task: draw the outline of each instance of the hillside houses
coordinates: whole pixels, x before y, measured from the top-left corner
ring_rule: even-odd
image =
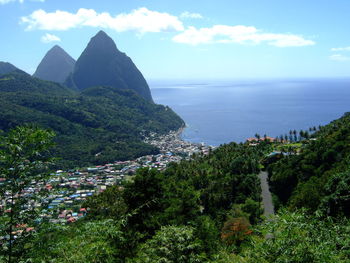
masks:
[[[48,181],[42,182],[32,181],[31,185],[23,191],[23,195],[29,198],[40,195],[39,193],[47,193],[40,199],[30,200],[23,209],[41,208],[42,212],[37,220],[41,221],[45,220],[54,223],[65,224],[74,222],[85,216],[88,212],[88,208],[81,207],[85,200],[89,197],[104,191],[109,186],[119,184],[127,177],[135,174],[137,169],[142,168],[151,168],[160,170],[164,170],[171,162],[180,162],[183,158],[188,159],[194,154],[208,154],[212,148],[208,146],[186,142],[180,139],[178,131],[160,137],[153,134],[144,141],[160,148],[160,154],[143,156],[134,160],[120,161],[103,165],[67,171],[57,170]],[[4,200],[0,200],[0,209],[5,207],[5,203],[9,200],[9,195]],[[0,178],[0,184],[5,184],[4,180]]]

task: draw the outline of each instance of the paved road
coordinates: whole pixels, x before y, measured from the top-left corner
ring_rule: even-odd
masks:
[[[263,171],[258,175],[261,183],[262,195],[264,210],[264,216],[269,217],[270,215],[274,215],[274,205],[273,205],[271,193],[269,189],[268,182],[267,180],[268,176],[267,172],[263,172]]]

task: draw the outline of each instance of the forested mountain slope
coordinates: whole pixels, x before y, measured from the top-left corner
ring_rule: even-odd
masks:
[[[308,140],[299,155],[294,155],[286,156],[274,164],[270,168],[270,179],[272,190],[277,196],[280,202],[287,205],[292,208],[297,208],[304,207],[314,211],[320,209],[331,215],[343,215],[350,216],[350,172],[349,168],[350,160],[350,113],[346,113],[343,117],[334,121],[327,125],[322,127],[314,134],[312,139]]]
[[[158,152],[156,148],[142,142],[140,132],[154,132],[163,133],[180,128],[185,123],[170,108],[148,102],[131,90],[125,90],[108,87],[93,87],[77,93],[56,83],[34,78],[25,73],[17,72],[0,76],[0,102],[2,106],[0,110],[0,129],[7,130],[13,127],[27,123],[35,124],[45,128],[51,128],[57,133],[56,140],[57,146],[54,153],[57,157],[62,158],[58,165],[75,167],[95,163],[101,163],[121,159],[126,159],[146,154]]]
[[[6,74],[10,73],[14,71],[18,71],[20,70],[13,65],[7,62],[4,62],[0,61],[0,75],[5,74]]]

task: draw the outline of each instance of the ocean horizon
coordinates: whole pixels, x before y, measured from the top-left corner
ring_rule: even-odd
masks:
[[[342,116],[345,112],[350,111],[350,78],[293,78],[284,79],[275,79],[209,80],[150,80],[149,83],[154,101],[159,104],[168,105],[185,121],[187,126],[182,134],[182,138],[187,141],[217,146],[221,144],[232,142],[242,142],[256,134],[265,135],[275,137],[286,134],[291,130],[307,130],[311,127],[323,125]]]

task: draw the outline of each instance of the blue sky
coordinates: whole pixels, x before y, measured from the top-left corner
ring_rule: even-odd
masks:
[[[58,44],[68,52],[73,58],[77,59],[92,36],[102,29],[114,39],[119,49],[129,55],[147,79],[220,79],[312,77],[350,77],[350,0],[295,0],[291,1],[275,0],[176,0],[130,0],[126,1],[108,0],[0,0],[0,30],[1,34],[0,47],[0,61],[7,61],[32,74],[44,55],[53,45]]]

